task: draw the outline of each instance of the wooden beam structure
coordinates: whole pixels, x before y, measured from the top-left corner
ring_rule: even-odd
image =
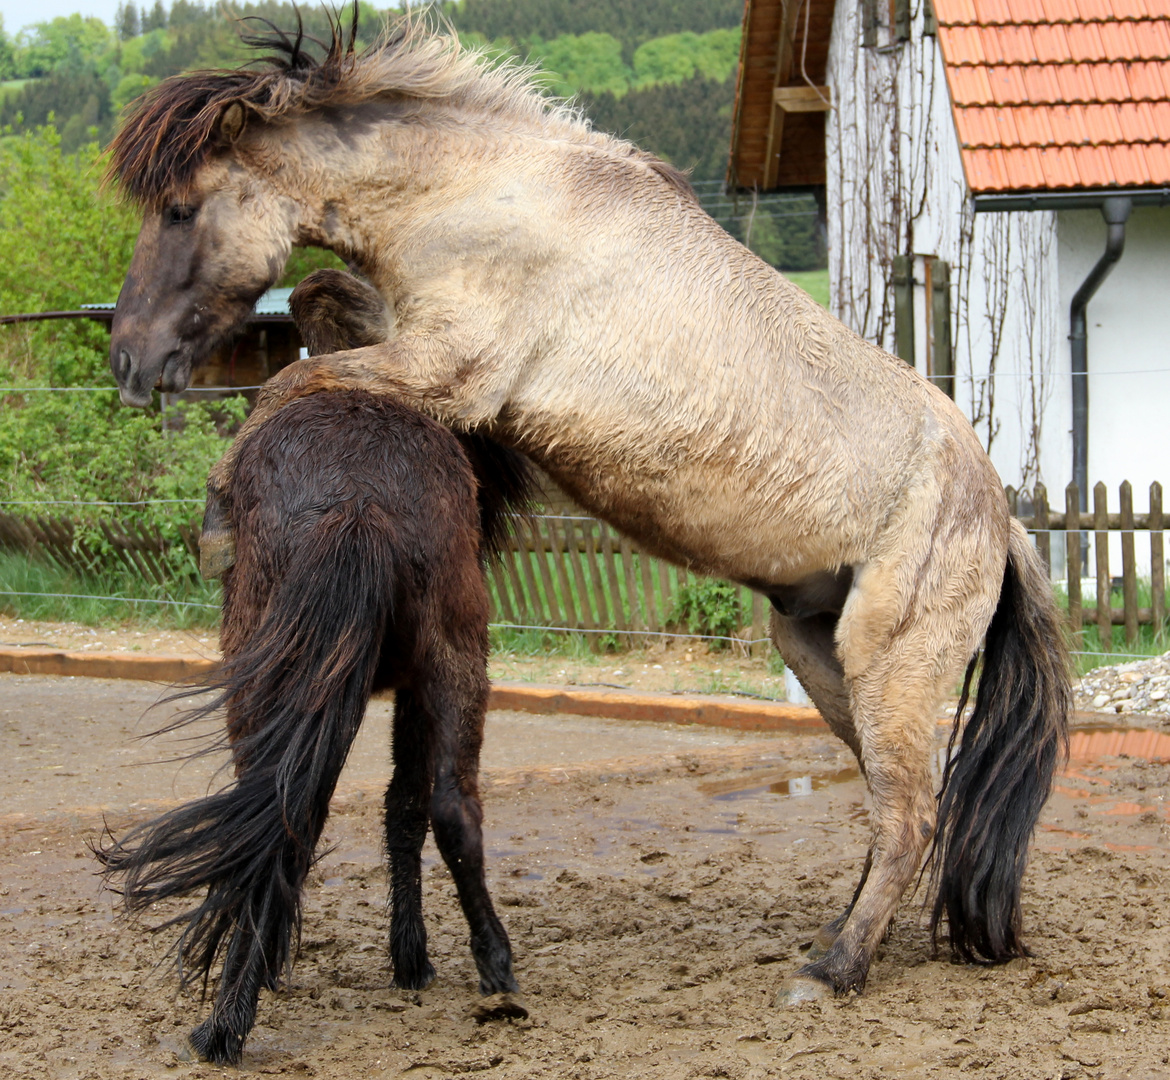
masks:
[[[807,188],[825,184],[824,144],[825,112],[831,108],[831,94],[824,84],[835,0],[746,0],[728,182],[731,189],[767,191],[794,187]]]

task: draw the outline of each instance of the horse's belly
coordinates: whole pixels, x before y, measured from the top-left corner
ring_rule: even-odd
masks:
[[[793,586],[823,571],[835,572],[863,560],[865,544],[857,522],[844,513],[816,513],[821,508],[798,492],[779,500],[744,483],[736,473],[705,466],[683,466],[665,473],[639,474],[619,469],[581,470],[551,456],[539,462],[576,502],[634,540],[648,553],[700,573],[734,580],[769,593],[772,586]]]

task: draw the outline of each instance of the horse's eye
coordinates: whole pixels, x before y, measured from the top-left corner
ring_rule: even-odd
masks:
[[[176,205],[169,208],[166,212],[167,225],[176,226],[188,223],[193,219],[196,213],[196,208],[191,206],[183,205]]]

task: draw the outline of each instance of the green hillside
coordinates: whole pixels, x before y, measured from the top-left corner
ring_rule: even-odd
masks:
[[[694,96],[709,143],[677,164],[703,163],[703,179],[723,172],[711,164],[716,141],[726,145],[724,116],[739,50],[739,0],[653,0],[639,5],[617,0],[464,0],[442,6],[441,13],[470,44],[536,63],[547,72],[548,91],[563,97],[611,95],[615,98],[650,93],[647,103],[653,110],[659,88],[694,83],[701,87]],[[235,25],[217,8],[175,0],[169,10],[158,0],[148,11],[129,2],[120,9],[116,27],[106,27],[100,20],[74,15],[40,23],[11,39],[0,30],[0,80],[29,80],[0,95],[0,125],[24,130],[52,121],[68,151],[92,137],[104,142],[112,133],[118,111],[142,91],[163,78],[195,67],[234,66],[245,56]],[[282,27],[295,26],[297,15],[291,3],[246,3],[237,9],[242,16],[258,16]],[[322,7],[305,7],[300,11],[308,33],[319,38],[329,37],[328,13]],[[367,39],[374,36],[388,14],[363,3],[358,27]],[[674,159],[669,148],[649,142],[648,147]],[[636,101],[624,112],[639,112]]]
[[[550,94],[575,99],[598,128],[626,137],[691,173],[715,217],[769,261],[795,270],[823,265],[814,203],[765,200],[756,206],[749,237],[747,210],[724,202],[715,188],[726,172],[743,0],[460,0],[441,4],[437,13],[459,32],[464,41],[493,55],[513,57],[539,65]],[[220,8],[186,0],[137,5],[132,0],[121,7],[113,27],[77,14],[37,24],[11,38],[0,28],[0,131],[16,133],[50,125],[59,133],[61,149],[69,154],[92,140],[104,145],[114,133],[120,109],[161,79],[195,68],[235,66],[246,58],[237,23]],[[296,26],[297,8],[271,0],[233,8],[241,17],[256,16],[280,27]],[[369,44],[393,12],[360,4],[359,45]],[[307,33],[319,39],[330,37],[329,12],[322,6],[299,9]]]

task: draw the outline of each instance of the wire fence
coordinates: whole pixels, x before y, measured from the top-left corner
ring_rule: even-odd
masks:
[[[0,595],[102,601],[132,604],[148,604],[218,610],[220,606],[200,602],[138,597],[127,597],[107,595],[20,591],[0,587]],[[749,638],[707,634],[694,634],[660,631],[626,631],[620,633],[634,637],[695,642],[715,642],[739,647],[748,646],[771,646],[771,637]],[[493,621],[489,623],[490,630],[527,631],[570,635],[614,636],[614,630],[601,628],[592,629]],[[1112,651],[1070,649],[1070,656],[1107,659],[1111,661],[1151,659],[1151,653],[1131,653]],[[14,645],[27,644],[43,645],[46,643],[9,643]]]
[[[581,514],[535,515],[519,526],[518,538],[492,571],[493,627],[518,631],[578,635],[628,643],[635,639],[694,639],[751,650],[766,643],[766,600],[749,590],[724,584],[735,597],[721,596],[726,626],[736,624],[737,632],[685,631],[678,624],[687,616],[686,596],[698,588],[698,578],[647,556],[598,520]],[[1066,597],[1074,633],[1095,624],[1103,648],[1077,650],[1074,656],[1135,659],[1148,654],[1112,650],[1112,626],[1122,626],[1127,644],[1135,643],[1140,626],[1150,628],[1159,643],[1166,620],[1164,537],[1161,484],[1150,486],[1149,512],[1134,513],[1132,486],[1121,484],[1117,511],[1110,510],[1104,484],[1093,488],[1093,511],[1079,510],[1080,496],[1073,485],[1065,492],[1065,512],[1050,508],[1042,484],[1030,493],[1006,489],[1012,511],[1023,520]],[[90,571],[100,563],[102,553],[87,547],[72,519],[40,516],[39,510],[132,511],[156,506],[200,508],[203,498],[94,499],[30,498],[0,500],[0,545],[44,556],[71,570]],[[170,571],[166,551],[175,541],[137,520],[105,518],[101,524],[106,552],[113,551],[122,564],[165,590]],[[45,593],[0,588],[0,594],[214,610],[218,605],[199,601],[65,592]],[[110,392],[117,387],[0,387],[0,393]],[[179,529],[193,569],[198,557],[198,531],[192,522]],[[1137,537],[1149,538],[1148,580],[1138,581]],[[259,386],[191,388],[196,392],[235,393]],[[1170,368],[1105,374],[1149,374]],[[1111,573],[1120,555],[1121,575]],[[1096,604],[1086,602],[1085,593],[1096,595]]]

